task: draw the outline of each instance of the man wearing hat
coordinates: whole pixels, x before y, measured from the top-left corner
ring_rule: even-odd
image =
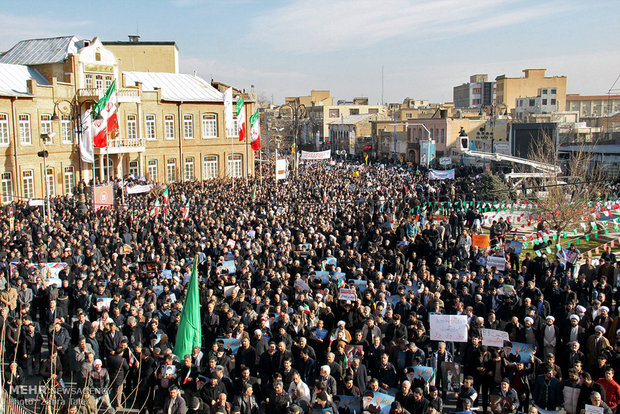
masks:
[[[555,317],[548,315],[546,318],[546,324],[543,330],[543,339],[542,337],[543,352],[545,356],[550,353],[556,353],[556,347],[559,343],[560,336],[558,327],[554,325]]]
[[[576,314],[571,314],[570,317],[570,322],[568,327],[566,331],[563,336],[563,341],[562,341],[565,346],[572,342],[585,343],[586,336],[585,329],[579,325],[580,317]]]
[[[491,395],[491,406],[492,412],[501,412],[502,414],[515,413],[519,407],[519,402],[518,395],[515,389],[510,386],[510,380],[504,376],[501,381],[499,386],[494,389]],[[501,406],[501,411],[497,409]]]
[[[594,329],[595,333],[593,334],[587,339],[586,346],[588,360],[588,364],[589,368],[594,367],[596,363],[597,357],[603,353],[608,351],[611,347],[608,339],[604,336],[606,331],[604,327],[597,325]]]

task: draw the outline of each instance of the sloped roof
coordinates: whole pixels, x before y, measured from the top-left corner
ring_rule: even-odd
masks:
[[[23,40],[19,42],[8,51],[0,55],[0,63],[16,64],[23,65],[33,65],[63,62],[71,55],[76,54],[79,48],[83,46],[83,41],[74,36],[63,36],[61,37]]]
[[[142,91],[154,91],[161,88],[162,99],[167,101],[182,102],[223,102],[223,94],[209,84],[210,83],[199,77],[187,74],[180,74],[160,72],[124,72],[126,81],[126,86],[133,86],[137,82],[142,82]]]
[[[33,96],[27,86],[27,81],[33,79],[40,85],[47,85],[49,84],[45,78],[34,68],[22,65],[4,64],[0,62],[0,96],[6,96],[29,97]]]

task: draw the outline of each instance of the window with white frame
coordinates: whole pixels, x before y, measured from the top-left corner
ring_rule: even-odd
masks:
[[[54,169],[50,167],[46,168],[45,181],[47,188],[47,194],[51,197],[55,196],[55,182]]]
[[[30,118],[30,114],[21,114],[18,116],[19,122],[19,129],[20,143],[23,145],[31,145],[32,143],[31,135]]]
[[[149,160],[147,166],[147,170],[148,178],[153,181],[157,182],[158,173],[157,164],[157,160],[155,159],[151,159],[153,160]]]
[[[187,157],[185,158],[184,171],[184,175],[185,181],[193,181],[195,178],[195,168],[194,157]]]
[[[9,143],[9,131],[8,114],[2,113],[0,113],[0,145],[8,145]]]
[[[138,161],[130,161],[129,164],[129,174],[131,174],[135,177],[139,176],[139,166]]]
[[[51,115],[47,114],[42,114],[40,117],[40,132],[41,136],[45,136],[45,144],[51,144],[53,143],[53,139],[50,135],[52,132],[52,130]]]
[[[11,172],[5,172],[1,174],[2,196],[2,203],[5,204],[13,202],[13,187],[12,176]]]
[[[128,115],[127,116],[127,138],[130,139],[137,139],[137,126],[136,115],[132,114]]]
[[[92,89],[93,87],[93,75],[91,74],[86,74],[85,77],[85,88],[88,89]]]
[[[177,181],[177,172],[176,159],[174,158],[168,158],[166,162],[166,174],[167,182],[172,183]]]
[[[111,85],[112,81],[112,77],[111,75],[107,75],[105,78],[105,85],[106,91]]]
[[[98,89],[103,89],[104,87],[104,79],[103,75],[96,75],[95,78],[95,87]]]
[[[203,157],[203,179],[213,179],[218,178],[219,174],[218,161],[218,157],[214,155],[208,155]]]
[[[67,144],[72,144],[73,142],[73,134],[71,122],[69,115],[62,115],[61,118],[61,137],[62,143]]]
[[[168,114],[164,116],[164,125],[165,139],[169,140],[173,140],[175,137],[175,128],[174,115],[170,114]]]
[[[145,115],[145,131],[146,139],[149,140],[156,140],[156,119],[154,114],[149,114]]]
[[[22,171],[23,193],[25,198],[30,199],[35,198],[34,181],[34,174],[32,169]]]
[[[238,178],[243,176],[243,165],[242,163],[243,159],[241,154],[236,154],[232,155],[228,155],[228,177]]]
[[[193,117],[191,114],[187,114],[183,116],[183,123],[184,139],[192,139],[194,138],[193,131]]]
[[[202,114],[202,134],[203,138],[217,138],[217,115],[213,113]]]
[[[75,184],[75,180],[74,167],[72,166],[68,166],[64,168],[64,187],[65,195],[70,195],[74,194]]]

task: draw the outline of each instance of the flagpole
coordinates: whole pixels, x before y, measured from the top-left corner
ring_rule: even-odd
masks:
[[[249,170],[250,164],[249,165],[248,145],[248,139],[249,141],[248,134],[248,126],[246,122],[246,132],[244,137],[245,141],[246,159],[246,175],[245,173],[246,181],[246,186],[248,183]],[[246,119],[247,119],[245,111],[244,112],[244,122],[245,124]],[[251,126],[250,124],[250,128],[251,130]]]
[[[232,137],[231,140],[231,150],[230,161],[228,164],[229,173],[232,178],[232,188],[234,191],[234,185],[235,181],[234,176],[232,169],[233,158],[234,154],[234,145],[235,137]],[[230,131],[233,132],[235,131]]]

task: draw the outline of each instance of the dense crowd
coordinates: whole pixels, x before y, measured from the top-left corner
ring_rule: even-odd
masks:
[[[147,194],[127,196],[126,205],[94,212],[83,207],[77,197],[57,197],[52,200],[53,220],[45,224],[38,209],[19,202],[3,212],[0,245],[0,310],[5,389],[20,400],[19,385],[41,383],[48,387],[36,396],[42,410],[93,413],[130,407],[148,413],[258,414],[383,412],[411,414],[492,409],[496,413],[555,411],[563,407],[567,414],[582,414],[588,404],[610,413],[620,404],[620,387],[616,381],[620,359],[617,280],[620,267],[610,249],[602,253],[598,265],[564,263],[555,257],[506,254],[506,270],[482,266],[489,252],[473,246],[471,234],[483,231],[481,213],[463,203],[474,199],[472,170],[453,180],[428,182],[423,173],[394,167],[316,164],[302,167],[298,178],[276,184],[270,179],[177,183],[168,187],[170,201],[153,215],[155,200],[162,197],[160,187]],[[199,276],[203,344],[188,355],[173,355],[184,295],[195,259]],[[467,315],[468,343],[455,343],[430,340],[429,317],[434,314]],[[509,240],[509,224],[501,220],[491,226],[492,245],[498,249]],[[502,347],[483,346],[482,329],[500,330],[509,334]],[[433,380],[410,375],[417,365],[434,367]],[[527,359],[513,352],[513,343],[533,345],[534,352]],[[339,300],[340,289],[356,288],[356,300]],[[452,362],[458,375],[446,381],[441,368]],[[439,214],[430,207],[436,202],[450,202],[450,209]],[[378,395],[392,395],[394,400],[386,409],[378,404]],[[56,279],[50,279],[52,264],[66,263]],[[358,396],[360,405],[355,411],[342,402]],[[49,391],[54,389],[71,389],[62,399]],[[189,204],[188,219],[182,209]]]

